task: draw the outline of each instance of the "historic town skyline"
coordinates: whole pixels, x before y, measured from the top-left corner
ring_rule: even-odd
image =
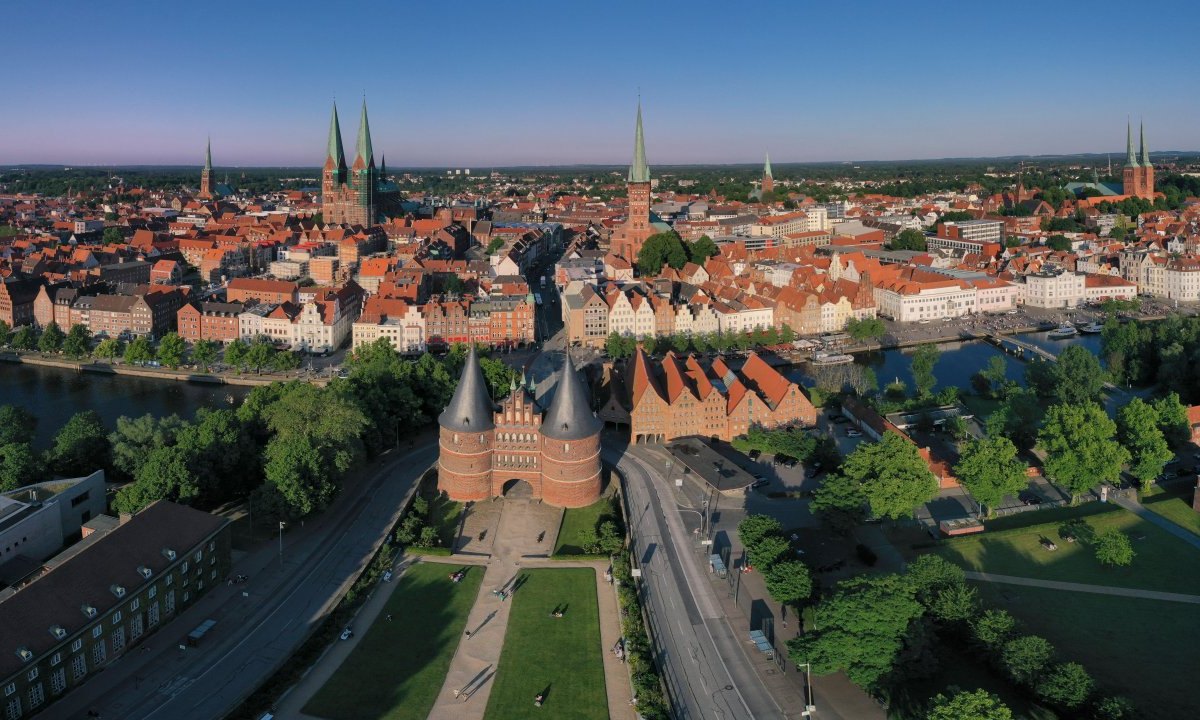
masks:
[[[420,30],[446,22],[436,9],[379,7],[352,11],[333,26],[384,28],[381,39],[356,39],[353,53],[313,35],[313,19],[328,10],[302,2],[285,17],[254,8],[175,8],[152,17],[119,7],[63,3],[52,20],[32,5],[12,9],[10,114],[0,145],[0,163],[131,164],[199,164],[204,137],[211,136],[222,166],[316,166],[329,103],[337,97],[348,108],[365,94],[372,111],[378,151],[399,167],[628,164],[628,121],[641,89],[654,165],[757,162],[768,149],[777,163],[1113,152],[1113,122],[1128,115],[1152,124],[1156,148],[1186,150],[1197,148],[1192,122],[1200,102],[1174,85],[1197,61],[1183,44],[1161,46],[1147,59],[1107,64],[1095,59],[1119,53],[1118,5],[1103,2],[1082,14],[1068,8],[1041,9],[1036,24],[1017,12],[986,18],[971,8],[870,7],[850,16],[830,8],[768,7],[741,11],[733,22],[714,6],[679,9],[613,4],[563,15],[546,6],[470,8],[461,21],[482,30],[464,35]],[[107,53],[119,67],[103,83],[80,70],[97,62],[93,44],[62,42],[62,37],[89,36],[138,38]],[[1196,20],[1196,9],[1184,5],[1156,12],[1183,27]],[[992,38],[996,51],[980,52],[980,37]],[[711,54],[719,41],[721,62]]]

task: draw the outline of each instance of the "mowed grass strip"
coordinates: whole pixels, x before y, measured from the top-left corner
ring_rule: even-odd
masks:
[[[587,537],[596,537],[594,532],[601,517],[611,513],[611,500],[607,497],[603,497],[591,505],[579,508],[569,508],[565,510],[554,550],[554,555],[579,555],[587,552],[583,546]]]
[[[1096,533],[1117,528],[1130,536],[1136,556],[1130,566],[1122,568],[1105,567],[1095,557],[1093,545],[1082,540],[1071,543],[1059,536],[1060,523],[1049,523],[994,533],[989,532],[949,540],[937,549],[936,553],[968,570],[1029,578],[1193,594],[1200,594],[1200,553],[1180,539],[1127,511],[1123,510],[1083,518]],[[1049,551],[1040,543],[1044,537],[1057,545],[1057,551]]]
[[[514,595],[504,645],[485,714],[486,720],[522,720],[539,717],[567,720],[605,720],[609,717],[600,638],[595,570],[588,568],[565,568],[561,569],[535,569],[521,572],[524,581]],[[546,694],[543,707],[535,708],[534,699],[540,693]],[[563,618],[550,617],[556,607],[565,609]]]
[[[394,581],[392,594],[370,628],[354,628],[362,636],[354,650],[320,690],[312,697],[303,709],[305,714],[333,720],[423,720],[429,713],[442,686],[455,650],[463,634],[467,617],[477,597],[484,568],[470,567],[461,583],[453,583],[447,577],[463,566],[435,563],[417,563]],[[390,612],[394,620],[385,619]]]
[[[1194,691],[1197,662],[1196,638],[1200,637],[1200,616],[1195,605],[979,582],[975,584],[986,607],[1006,609],[1021,622],[1021,632],[1039,635],[1053,643],[1061,660],[1081,662],[1108,693],[1126,696],[1136,705],[1136,717],[1163,720],[1190,720],[1196,717]]]

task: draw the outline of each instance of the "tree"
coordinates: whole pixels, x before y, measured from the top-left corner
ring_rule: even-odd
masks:
[[[151,503],[161,499],[189,503],[197,497],[199,490],[190,467],[191,455],[184,449],[177,446],[167,446],[154,449],[139,468],[135,482],[119,491],[112,506],[120,512],[135,513]]]
[[[277,506],[286,518],[297,518],[306,516],[327,506],[336,494],[337,488],[334,478],[327,473],[320,451],[309,438],[302,435],[283,434],[276,437],[268,443],[265,454],[264,476],[272,492],[277,495]]]
[[[929,613],[938,620],[945,623],[961,623],[969,621],[977,613],[979,606],[978,591],[974,588],[962,582],[945,588],[937,592],[929,606]]]
[[[1071,345],[1066,348],[1053,363],[1034,362],[1026,366],[1026,379],[1028,384],[1038,395],[1058,403],[1078,404],[1088,402],[1099,402],[1108,376],[1095,355],[1080,345]]]
[[[853,511],[865,501],[875,517],[901,518],[910,517],[917,506],[927,502],[938,494],[938,482],[920,455],[917,447],[896,433],[885,433],[880,441],[860,444],[842,464],[840,475],[827,477],[825,483],[815,492],[812,507],[817,510],[839,509],[845,511]]]
[[[1058,251],[1069,251],[1071,248],[1071,241],[1065,236],[1061,234],[1055,234],[1048,237],[1046,241],[1046,245],[1053,250]]]
[[[157,352],[157,360],[163,365],[172,369],[176,369],[182,364],[185,351],[186,351],[186,341],[175,332],[169,332],[160,340]]]
[[[607,338],[605,344],[605,351],[612,359],[620,359],[631,356],[636,346],[632,338],[627,338],[614,331]]]
[[[1013,715],[1010,709],[1002,703],[998,697],[982,689],[971,691],[958,691],[951,698],[939,693],[933,700],[926,720],[1012,720]]]
[[[1010,439],[1017,448],[1028,449],[1034,446],[1042,422],[1043,410],[1042,402],[1031,390],[1016,388],[1006,394],[1004,401],[987,419],[987,434],[993,437],[1002,436]]]
[[[756,514],[750,514],[740,521],[737,528],[738,536],[745,548],[755,545],[764,537],[781,534],[783,529],[781,523],[776,519],[766,515]]]
[[[217,352],[216,345],[212,340],[201,339],[194,344],[191,355],[192,362],[206,372],[215,361]]]
[[[62,349],[65,336],[55,321],[51,321],[45,328],[38,342],[38,348],[41,352],[46,353],[57,352]]]
[[[917,347],[912,356],[912,370],[914,385],[918,399],[927,399],[931,394],[936,382],[936,376],[934,372],[934,368],[940,356],[940,352],[935,344],[929,343],[923,343]]]
[[[66,477],[79,477],[109,466],[109,457],[110,447],[107,433],[99,416],[92,410],[77,412],[59,431],[54,439],[52,448],[49,453],[54,471]]]
[[[69,358],[78,359],[87,356],[91,349],[91,332],[81,324],[73,324],[69,330],[63,343],[63,351]]]
[[[917,599],[927,606],[931,605],[938,593],[948,588],[965,584],[965,572],[959,567],[937,555],[921,555],[908,566],[905,577],[911,584]]]
[[[1107,696],[1095,701],[1092,708],[1092,719],[1097,720],[1133,720],[1136,716],[1135,709],[1129,701],[1119,696]]]
[[[691,261],[703,266],[707,258],[718,255],[719,251],[714,242],[708,235],[702,235],[699,239],[694,242],[689,244],[688,249],[689,256]]]
[[[954,467],[955,475],[976,501],[987,507],[989,516],[1005,496],[1016,495],[1029,484],[1025,464],[1018,459],[1016,446],[1007,438],[1001,436],[968,441],[961,450],[959,462]]]
[[[244,364],[245,355],[248,349],[247,343],[239,339],[235,339],[226,346],[224,353],[224,359],[225,363],[232,367],[240,369]]]
[[[748,564],[762,572],[768,572],[770,568],[787,556],[790,546],[789,541],[780,534],[765,535],[752,545],[747,546]]]
[[[1174,456],[1159,425],[1159,417],[1154,407],[1136,397],[1118,411],[1117,421],[1119,442],[1128,450],[1130,457],[1129,473],[1139,481],[1143,487],[1147,487],[1163,470],[1166,464]]]
[[[294,370],[300,367],[301,363],[301,359],[299,354],[295,352],[285,351],[276,351],[270,359],[269,365],[272,370],[283,372]],[[496,384],[492,387],[499,387]],[[485,367],[485,377],[487,374]]]
[[[12,333],[11,328],[7,322],[0,320],[0,347],[8,345],[12,338]]]
[[[1152,405],[1157,415],[1157,425],[1172,448],[1178,448],[1189,442],[1191,438],[1191,427],[1186,407],[1180,400],[1179,393],[1171,392],[1166,395],[1153,401]]]
[[[1124,532],[1116,528],[1097,533],[1094,540],[1094,549],[1097,560],[1103,564],[1114,567],[1121,566],[1127,566],[1131,564],[1136,554],[1128,537]]]
[[[7,492],[29,484],[38,482],[42,479],[43,467],[39,454],[34,450],[29,442],[14,442],[0,446],[0,491]]]
[[[1008,641],[1002,647],[1000,657],[1001,665],[1013,680],[1026,685],[1032,685],[1049,664],[1054,656],[1053,646],[1041,636],[1028,635],[1018,637]]]
[[[782,604],[787,605],[797,606],[811,595],[813,587],[811,575],[808,568],[803,562],[796,560],[788,560],[775,563],[765,573],[764,578],[767,589],[773,599]]]
[[[864,688],[876,688],[881,680],[891,672],[912,623],[923,615],[923,607],[914,599],[911,583],[897,574],[856,578],[839,583],[835,592],[814,608],[813,631],[788,641],[789,655],[797,663],[811,662],[813,673],[826,674],[843,669],[852,682]]]
[[[30,443],[34,440],[38,419],[23,407],[9,404],[0,405],[0,446],[16,443]]]
[[[910,250],[924,252],[927,250],[926,235],[922,232],[911,228],[903,230],[896,235],[888,245],[889,250]]]
[[[1054,404],[1047,412],[1045,422],[1038,436],[1038,445],[1047,454],[1044,466],[1047,478],[1064,485],[1075,497],[1102,482],[1117,484],[1122,467],[1130,460],[1130,453],[1115,440],[1116,425],[1096,403],[1086,403],[1079,405]]]
[[[1087,700],[1094,688],[1094,681],[1083,666],[1073,661],[1053,665],[1036,683],[1036,692],[1040,697],[1052,703],[1071,709],[1079,707]]]
[[[1007,381],[1007,363],[1005,359],[1002,355],[993,355],[989,359],[987,366],[979,374],[988,384],[988,389],[987,394],[990,396],[996,396],[1005,385]]]
[[[26,325],[19,328],[12,337],[10,344],[14,349],[21,350],[33,350],[38,344],[38,336],[36,331],[31,325]]]
[[[273,355],[276,352],[270,341],[262,337],[258,337],[249,346],[242,361],[247,366],[251,368],[256,372],[260,372],[262,368],[270,364]]]
[[[999,648],[1011,638],[1016,629],[1016,620],[1004,609],[987,609],[970,623],[974,639],[986,648],[993,649]]]
[[[102,241],[104,245],[115,244],[121,244],[125,242],[124,237],[119,227],[106,227],[103,232],[102,237]]]
[[[155,449],[174,444],[177,432],[185,425],[184,421],[174,414],[160,418],[148,413],[138,417],[130,417],[122,416],[117,418],[115,431],[109,435],[113,468],[118,474],[130,479],[136,478],[140,468]]]
[[[846,330],[851,337],[857,341],[875,340],[884,336],[886,329],[882,321],[877,318],[851,318],[847,321]]]
[[[118,338],[105,338],[98,343],[93,353],[96,358],[109,360],[110,365],[117,356],[123,355],[124,351],[124,345]]]
[[[637,257],[636,263],[640,274],[644,276],[654,276],[660,272],[664,264],[676,269],[682,268],[689,259],[678,235],[672,231],[653,234],[644,241]]]
[[[154,349],[152,344],[148,337],[144,336],[139,336],[127,345],[124,354],[124,361],[128,364],[144,364],[154,359]]]

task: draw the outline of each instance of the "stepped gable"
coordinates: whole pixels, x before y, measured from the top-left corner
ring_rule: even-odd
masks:
[[[439,417],[439,424],[444,428],[455,431],[477,433],[494,429],[493,418],[494,409],[478,359],[475,347],[471,345],[458,385],[450,402]]]
[[[553,398],[541,425],[541,432],[547,437],[560,440],[577,440],[600,434],[602,427],[601,421],[591,411],[587,388],[574,367],[573,361],[568,351]]]

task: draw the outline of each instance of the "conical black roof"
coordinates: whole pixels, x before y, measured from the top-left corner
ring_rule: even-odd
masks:
[[[494,428],[493,418],[494,406],[490,398],[473,343],[470,349],[457,387],[451,401],[439,417],[439,424],[446,429],[462,432],[484,432]]]
[[[568,351],[552,400],[541,425],[541,432],[548,437],[561,440],[576,440],[592,436],[599,433],[602,427],[601,422],[591,411],[587,389],[575,369]]]

